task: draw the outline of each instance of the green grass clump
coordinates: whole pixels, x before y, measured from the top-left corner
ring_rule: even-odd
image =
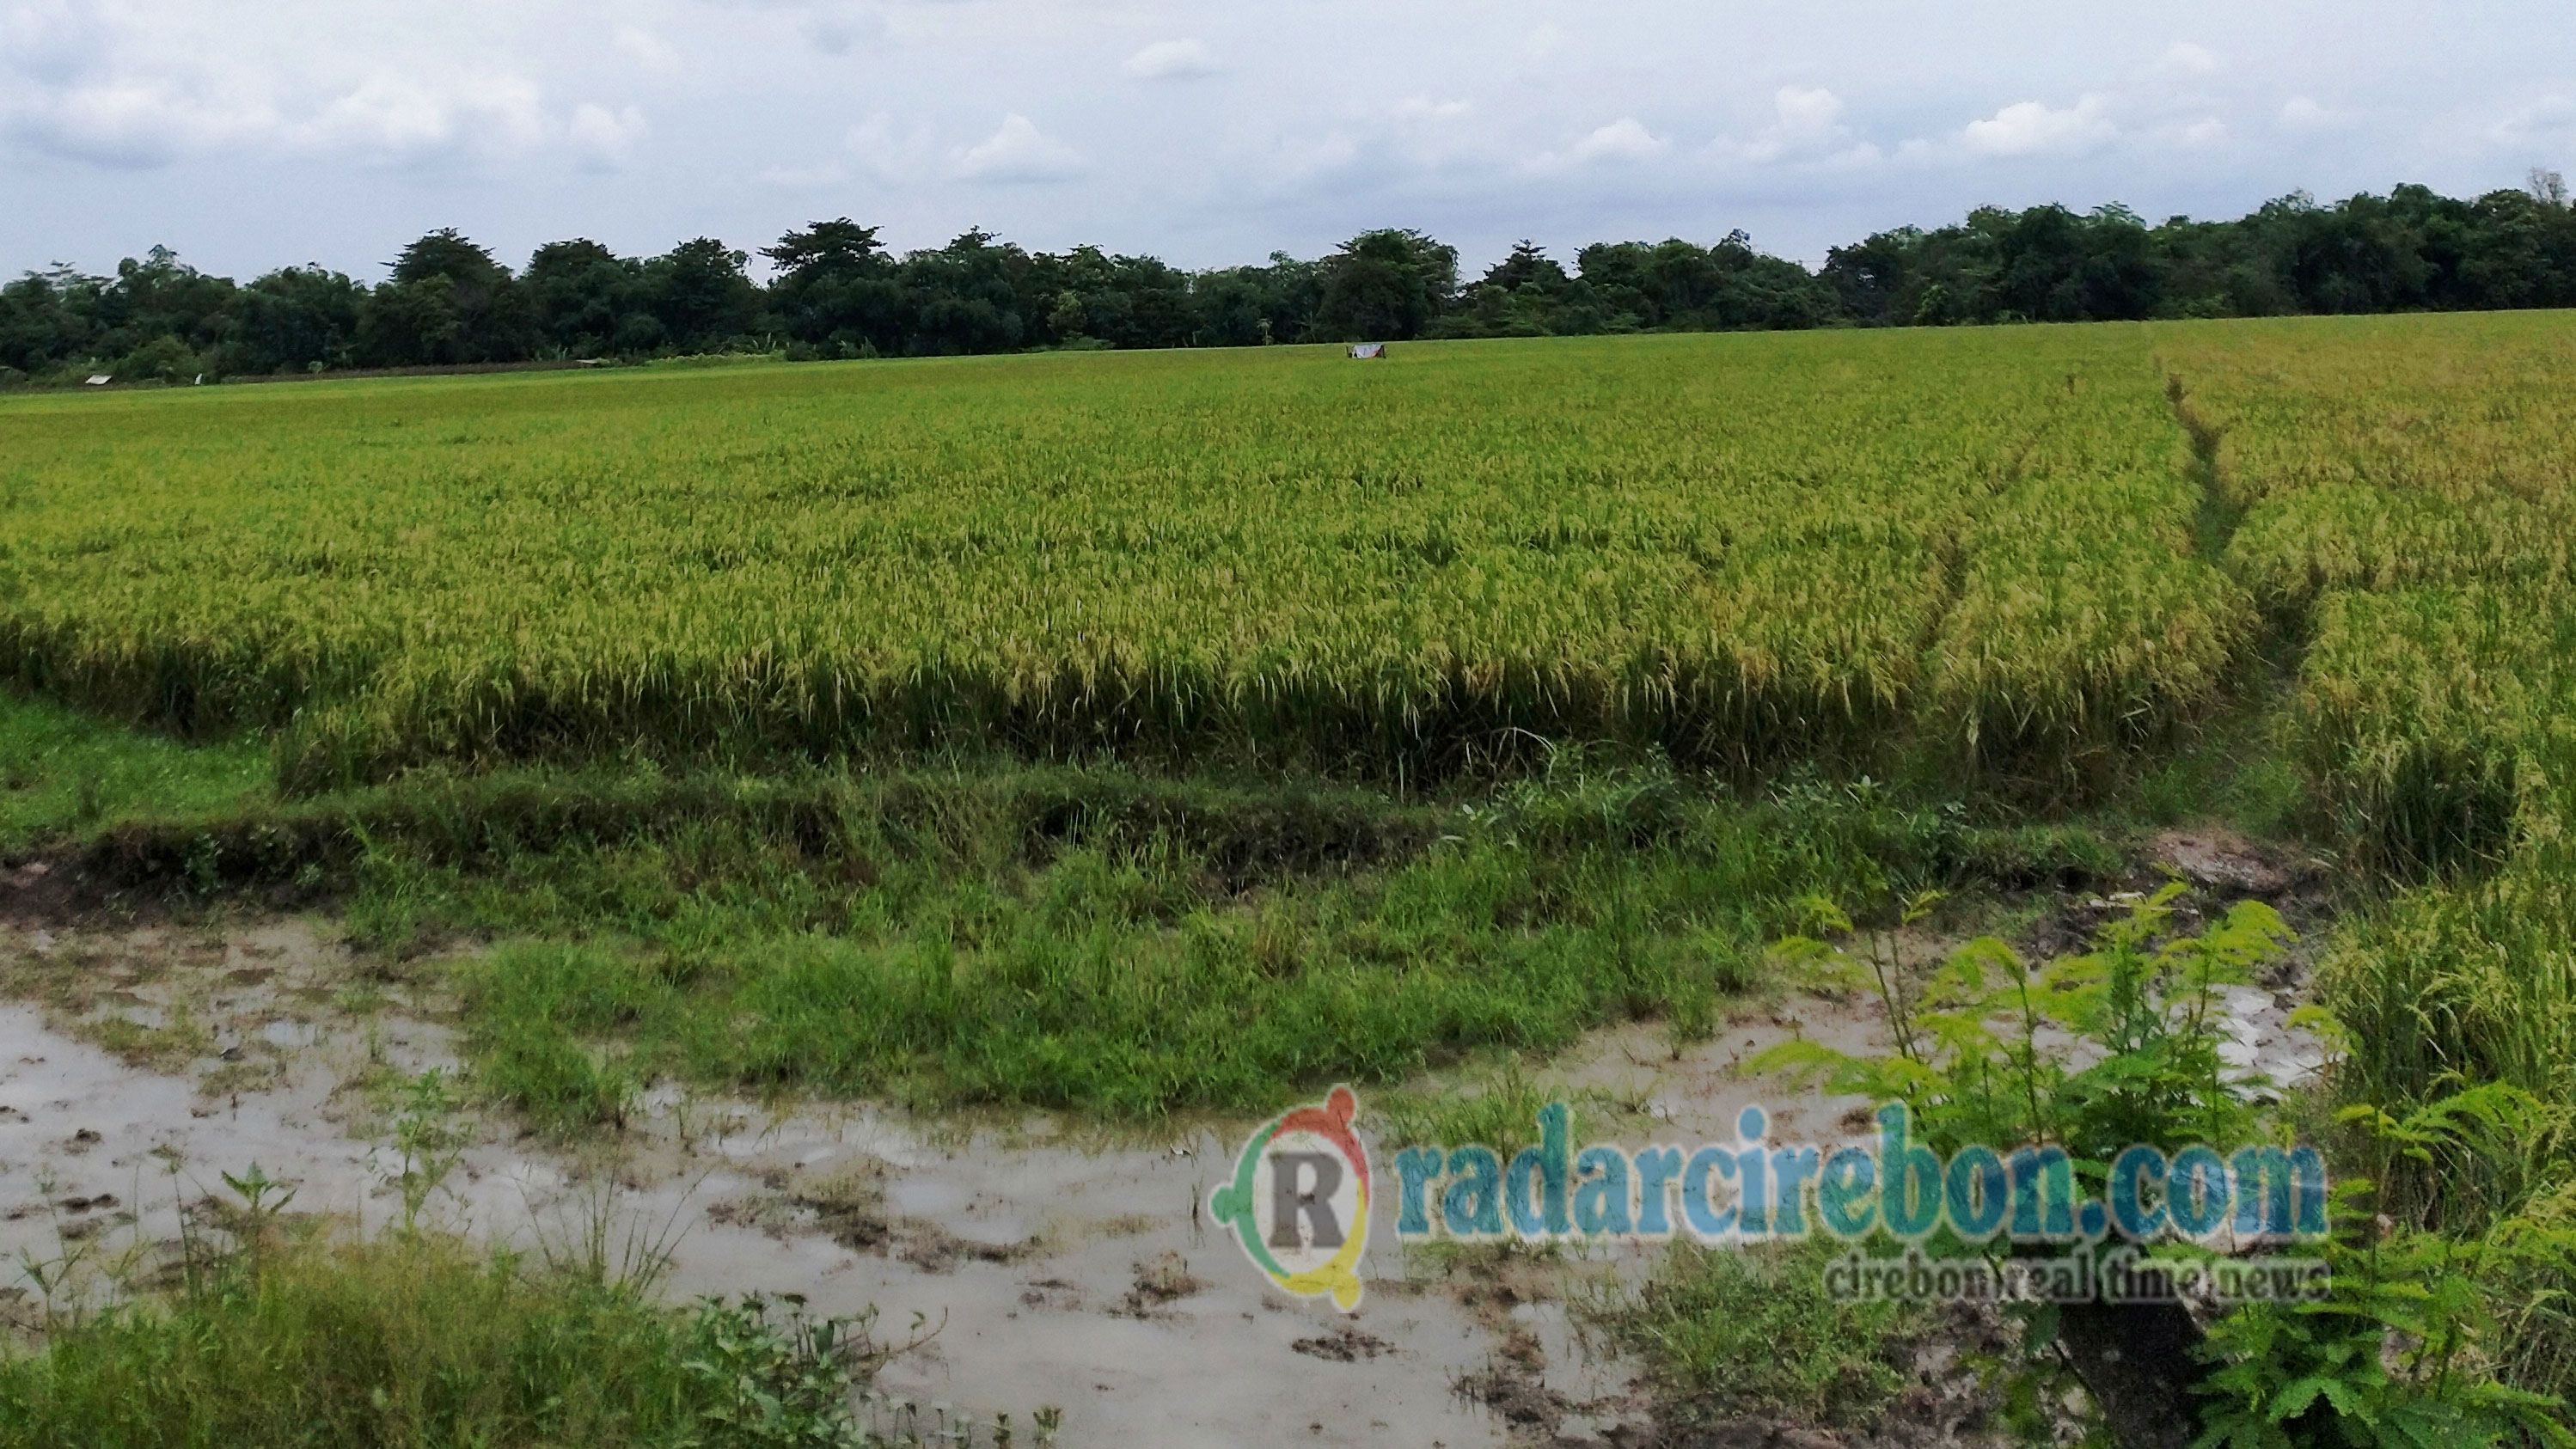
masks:
[[[1288,776],[1165,780],[1116,767],[1027,766],[1004,760],[876,773],[812,764],[761,776],[666,771],[649,763],[468,773],[436,770],[333,795],[107,823],[56,837],[96,885],[143,899],[250,887],[335,903],[355,940],[394,958],[459,938],[501,943],[455,969],[481,1082],[552,1127],[614,1123],[643,1084],[667,1076],[737,1088],[892,1093],[919,1101],[1060,1104],[1131,1117],[1190,1107],[1261,1109],[1318,1080],[1384,1081],[1482,1052],[1545,1052],[1606,1021],[1662,1015],[1683,1038],[1706,1034],[1727,998],[1755,986],[1760,943],[1813,891],[1859,902],[1928,886],[2012,887],[2116,872],[2117,854],[2081,826],[1985,827],[1882,786],[1803,776],[1757,796],[1565,749],[1548,773],[1435,802]],[[144,735],[123,737],[137,753],[180,748]]]
[[[2568,1112],[2576,1097],[2576,853],[2546,815],[2501,868],[2483,878],[2415,887],[2363,911],[2343,928],[2318,972],[2317,995],[2349,1032],[2349,1052],[2336,1077],[2339,1096],[2403,1117],[2466,1087],[2501,1083],[2555,1109],[2514,1141],[2474,1151],[2452,1149],[2392,1164],[2382,1209],[2411,1226],[2460,1234],[2468,1240],[2545,1223],[2568,1244],[2554,1259],[2545,1254],[2512,1258],[2510,1271],[2480,1285],[2498,1327],[2499,1371],[2517,1387],[2563,1399],[2576,1396],[2576,1138]]]
[[[842,1339],[840,1353],[822,1352],[808,1325],[754,1300],[673,1313],[653,1303],[641,1286],[535,1266],[433,1235],[396,1234],[365,1244],[282,1237],[197,1264],[185,1289],[49,1320],[40,1341],[0,1358],[0,1445],[13,1449],[234,1449],[351,1449],[473,1445],[501,1449],[578,1445],[591,1449],[746,1449],[775,1444],[857,1445],[845,1402],[852,1373],[873,1369],[860,1340]]]
[[[1739,930],[1740,876],[1725,863],[1601,857],[1557,865],[1493,845],[1460,844],[1365,881],[1286,884],[1243,904],[1204,899],[1187,871],[1154,860],[1074,849],[1001,892],[981,880],[887,882],[851,904],[844,926],[830,934],[739,931],[757,912],[694,899],[641,942],[511,943],[466,968],[466,1002],[484,1079],[543,1118],[599,1120],[609,1082],[660,1072],[741,1085],[1076,1106],[1127,1116],[1191,1106],[1258,1108],[1319,1079],[1388,1080],[1476,1049],[1552,1050],[1594,1024],[1709,992],[1703,933]]]
[[[594,847],[499,859],[473,875],[387,853],[371,864],[351,920],[408,930],[460,928],[513,939],[461,971],[480,1080],[537,1118],[562,1126],[613,1119],[633,1087],[662,1074],[741,1087],[1079,1107],[1126,1117],[1194,1107],[1263,1110],[1314,1082],[1392,1080],[1481,1052],[1551,1052],[1605,1021],[1662,1015],[1683,1035],[1707,1031],[1723,999],[1748,988],[1761,941],[1794,921],[1802,895],[1885,901],[1895,889],[2084,874],[2109,853],[2086,833],[1983,831],[1944,811],[1905,806],[1878,788],[1803,786],[1749,802],[1678,792],[1656,776],[1614,775],[1530,782],[1447,814],[1448,832],[1376,867],[1228,879],[1196,844],[1167,835],[1053,840],[1034,853],[1002,821],[933,842],[877,840],[863,877],[830,859],[804,864],[690,828]]]
[[[1867,1426],[1907,1383],[1896,1362],[1907,1341],[1928,1327],[1922,1307],[1898,1302],[1840,1302],[1825,1291],[1825,1270],[1845,1246],[1822,1236],[1793,1243],[1713,1250],[1679,1242],[1641,1289],[1604,1307],[1597,1317],[1613,1342],[1642,1361],[1646,1379],[1671,1421],[1687,1426],[1758,1414],[1813,1424]]]
[[[0,850],[16,849],[49,837],[88,832],[136,818],[164,818],[233,811],[271,794],[272,769],[269,750],[257,739],[193,745],[128,730],[47,701],[0,692]]]

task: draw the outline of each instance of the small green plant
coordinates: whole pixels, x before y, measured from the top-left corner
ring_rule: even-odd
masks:
[[[170,1294],[144,1293],[51,1318],[41,1339],[0,1347],[0,1449],[166,1449],[172,1445],[582,1445],[589,1449],[855,1449],[871,1442],[852,1414],[852,1396],[887,1359],[928,1340],[920,1322],[900,1341],[876,1337],[870,1316],[814,1320],[795,1298],[710,1299],[677,1311],[656,1304],[640,1283],[555,1270],[430,1228],[349,1242],[312,1223],[277,1224],[288,1191],[258,1169],[227,1179],[246,1205],[233,1216],[230,1246],[190,1244],[192,1270]]]
[[[2516,1214],[2478,1235],[2456,1235],[2407,1227],[2367,1209],[2389,1186],[2385,1165],[2377,1178],[2356,1178],[2338,1187],[2336,1233],[2324,1252],[2333,1279],[2322,1302],[2242,1306],[2213,1323],[2202,1351],[2214,1368],[2198,1389],[2208,1397],[2198,1449],[2480,1449],[2484,1446],[2576,1445],[2555,1398],[2510,1387],[2494,1378],[2491,1355],[2499,1337],[2490,1285],[2533,1267],[2564,1273],[2576,1262],[2576,1231],[2537,1215]],[[2506,1151],[2566,1113],[2501,1083],[2464,1090],[2398,1119],[2373,1106],[2354,1106],[2341,1113],[2391,1159],[2428,1162],[2455,1151]]]
[[[1816,937],[1790,937],[1780,950],[1821,976],[1867,982],[1886,1008],[1896,1049],[1892,1056],[1861,1056],[1799,1039],[1757,1055],[1752,1068],[1822,1074],[1833,1090],[1908,1103],[1925,1141],[1946,1152],[1968,1144],[2064,1146],[2079,1164],[2106,1164],[2124,1147],[2141,1144],[2169,1150],[2194,1143],[2233,1143],[2254,1130],[2253,1077],[2230,1077],[2221,1058],[2223,990],[2280,953],[2292,935],[2271,907],[2247,900],[2200,933],[2173,930],[2182,886],[2175,883],[2139,900],[2099,932],[2095,950],[2032,967],[2000,939],[1970,941],[1919,981],[1897,956],[1890,932],[1874,932],[1862,957]],[[1829,901],[1813,900],[1808,913],[1824,933],[1852,934],[1851,921]],[[2046,1042],[2067,1039],[2088,1044],[2099,1058],[2080,1068]],[[1907,925],[1925,918],[1938,898],[1920,894],[1903,903],[1897,917]]]
[[[1400,1089],[1373,1096],[1370,1111],[1380,1124],[1379,1136],[1387,1151],[1417,1145],[1452,1147],[1473,1143],[1492,1146],[1506,1157],[1538,1140],[1537,1114],[1554,1101],[1568,1103],[1570,1136],[1579,1141],[1598,1135],[1597,1124],[1587,1125],[1587,1120],[1616,1110],[1618,1104],[1598,1089],[1581,1089],[1531,1078],[1514,1059],[1476,1085],[1461,1083],[1425,1091]]]
[[[1821,976],[1866,983],[1885,1005],[1897,1049],[1889,1056],[1861,1056],[1798,1040],[1756,1056],[1752,1067],[1824,1075],[1832,1090],[1907,1104],[1921,1139],[1945,1156],[1975,1144],[2003,1151],[2048,1144],[2064,1149],[2078,1179],[2099,1196],[2116,1155],[2135,1144],[2171,1151],[2193,1144],[2232,1146],[2252,1139],[2260,1125],[2251,1098],[2260,1078],[2228,1074],[2218,1049],[2224,1034],[2221,991],[2281,952],[2291,933],[2272,908],[2249,900],[2197,933],[2176,930],[2181,885],[2175,883],[2141,899],[2099,931],[2093,950],[2033,967],[1999,939],[1983,938],[1960,947],[1927,974],[1910,969],[1887,932],[1874,932],[1863,956],[1816,937],[1792,938],[1782,949]],[[2054,1304],[2018,1305],[2027,1357],[2007,1378],[2007,1397],[2036,1395],[2038,1381],[2079,1369],[2080,1359],[2057,1339],[2067,1320]],[[2063,1247],[1995,1238],[1977,1249],[1937,1236],[1926,1251],[1983,1254],[1990,1258],[2058,1256]],[[1815,901],[1809,915],[1828,932],[1851,934],[1851,922],[1831,902]],[[1895,917],[1909,926],[1925,917],[1936,901],[1920,894],[1901,903]],[[2077,1043],[2094,1059],[2079,1068],[2072,1052],[2054,1043]],[[2104,1408],[2124,1418],[2138,1411],[2124,1404]]]
[[[403,1079],[398,1095],[399,1109],[392,1123],[391,1140],[398,1163],[386,1176],[387,1183],[398,1191],[403,1204],[403,1231],[417,1232],[421,1212],[455,1169],[470,1138],[469,1129],[458,1119],[459,1103],[450,1077],[443,1068],[433,1068]]]
[[[684,1369],[698,1382],[708,1401],[699,1412],[700,1434],[686,1443],[724,1449],[861,1449],[872,1441],[850,1411],[850,1384],[867,1379],[887,1359],[920,1346],[932,1336],[916,1317],[913,1334],[902,1343],[881,1342],[872,1335],[874,1310],[851,1317],[815,1319],[805,1315],[802,1297],[789,1294],[775,1301],[785,1312],[773,1313],[773,1300],[755,1293],[733,1301],[705,1300],[693,1314],[685,1334]]]
[[[297,1194],[295,1188],[271,1178],[255,1160],[244,1174],[238,1175],[228,1172],[219,1174],[226,1186],[242,1199],[245,1219],[254,1224],[272,1223]]]
[[[67,1236],[62,1230],[58,1210],[51,1206],[58,1186],[49,1169],[40,1169],[35,1184],[50,1213],[55,1213],[55,1253],[43,1256],[31,1245],[20,1246],[17,1256],[22,1276],[36,1288],[47,1324],[53,1324],[72,1302],[68,1290],[81,1268],[95,1256],[98,1242],[93,1238]]]
[[[221,885],[221,842],[211,834],[202,834],[189,844],[186,852],[185,871],[191,889],[199,896],[210,898],[217,893]]]

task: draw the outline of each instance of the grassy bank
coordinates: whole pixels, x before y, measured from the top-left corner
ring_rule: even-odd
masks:
[[[654,1302],[650,1283],[487,1253],[433,1234],[394,1234],[362,1244],[274,1224],[236,1246],[202,1253],[174,1291],[135,1295],[110,1307],[48,1317],[35,1343],[0,1351],[0,1444],[13,1449],[232,1449],[342,1449],[470,1444],[498,1449],[574,1444],[594,1449],[747,1449],[860,1445],[847,1394],[873,1371],[885,1351],[862,1324],[815,1325],[780,1304],[751,1299],[674,1311]]]
[[[1865,782],[1804,781],[1737,793],[1648,765],[1591,765],[1569,752],[1550,773],[1473,793],[1407,798],[1296,778],[1165,780],[1128,771],[993,763],[875,773],[818,767],[763,778],[665,773],[656,768],[418,773],[384,786],[287,801],[260,793],[157,815],[55,816],[50,846],[97,903],[202,902],[239,894],[335,906],[360,942],[395,960],[444,941],[497,942],[452,972],[485,1089],[549,1124],[612,1122],[635,1091],[659,1075],[743,1088],[891,1094],[920,1101],[1064,1104],[1128,1117],[1186,1107],[1260,1108],[1319,1080],[1385,1081],[1485,1047],[1546,1052],[1602,1021],[1657,1016],[1684,1038],[1704,1034],[1806,894],[1873,901],[1924,888],[2004,889],[2108,877],[2120,862],[2101,834],[2079,827],[1995,827]],[[192,752],[131,734],[135,756]]]

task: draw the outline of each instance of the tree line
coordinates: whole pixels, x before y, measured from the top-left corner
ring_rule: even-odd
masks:
[[[2535,173],[2530,186],[2460,201],[2414,184],[2325,205],[2295,193],[2234,221],[2146,220],[2123,206],[1982,208],[1941,229],[1898,228],[1832,250],[1820,269],[1760,252],[1740,230],[1717,242],[1604,242],[1580,248],[1570,267],[1525,241],[1475,279],[1462,278],[1457,249],[1415,230],[1369,230],[1322,258],[1195,271],[1090,247],[1033,252],[973,229],[940,247],[894,253],[871,228],[845,218],[815,222],[760,250],[771,276],[755,281],[749,254],[705,237],[638,259],[585,239],[545,244],[517,272],[452,228],[412,241],[375,286],[318,266],[280,268],[245,283],[197,271],[160,246],[102,278],[59,267],[0,285],[0,382],[58,382],[103,372],[130,382],[751,351],[804,359],[969,354],[1040,348],[1238,346],[1288,342],[2249,316],[2576,306],[2576,210],[2555,173]]]

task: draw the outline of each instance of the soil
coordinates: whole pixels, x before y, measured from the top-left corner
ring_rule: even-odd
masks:
[[[876,1312],[879,1333],[931,1335],[881,1371],[879,1393],[982,1420],[1060,1407],[1065,1446],[1248,1443],[1469,1445],[1940,1446],[1984,1444],[1991,1406],[1966,1353],[1994,1328],[1968,1321],[1921,1353],[1897,1407],[1865,1434],[1756,1420],[1692,1426],[1664,1419],[1624,1363],[1586,1332],[1576,1305],[1652,1269],[1652,1250],[1433,1254],[1394,1247],[1395,1186],[1382,1151],[1364,1299],[1353,1316],[1274,1292],[1203,1209],[1251,1122],[1185,1121],[1122,1136],[1053,1116],[915,1118],[862,1103],[759,1103],[664,1085],[647,1095],[624,1129],[578,1145],[526,1137],[508,1119],[459,1110],[454,1158],[416,1198],[426,1220],[540,1253],[593,1254],[659,1270],[665,1294],[799,1293],[817,1314]],[[434,962],[387,963],[352,953],[325,919],[287,916],[133,919],[63,911],[63,883],[17,869],[0,888],[0,1259],[40,1266],[4,1292],[22,1325],[43,1293],[94,1296],[155,1277],[208,1204],[238,1199],[225,1177],[257,1170],[293,1189],[290,1212],[331,1214],[366,1232],[407,1212],[392,1127],[418,1074],[458,1065]],[[1679,1047],[1653,1023],[1599,1030],[1547,1071],[1627,1114],[1605,1133],[1665,1141],[1732,1140],[1741,1108],[1762,1103],[1775,1140],[1837,1141],[1869,1134],[1868,1104],[1743,1070],[1762,1048],[1801,1035],[1850,1051],[1886,1049],[1884,1015],[1866,993],[1749,1002],[1709,1040]],[[2286,1026],[2296,975],[2229,997],[2235,1060],[2288,1079],[2315,1068],[2316,1045]],[[2244,843],[2202,836],[2158,842],[2165,857],[2212,886],[2296,901],[2308,878]],[[2023,944],[2039,950],[2098,910],[2077,901],[2040,920]],[[1948,944],[1926,934],[1903,943],[1919,957]]]

